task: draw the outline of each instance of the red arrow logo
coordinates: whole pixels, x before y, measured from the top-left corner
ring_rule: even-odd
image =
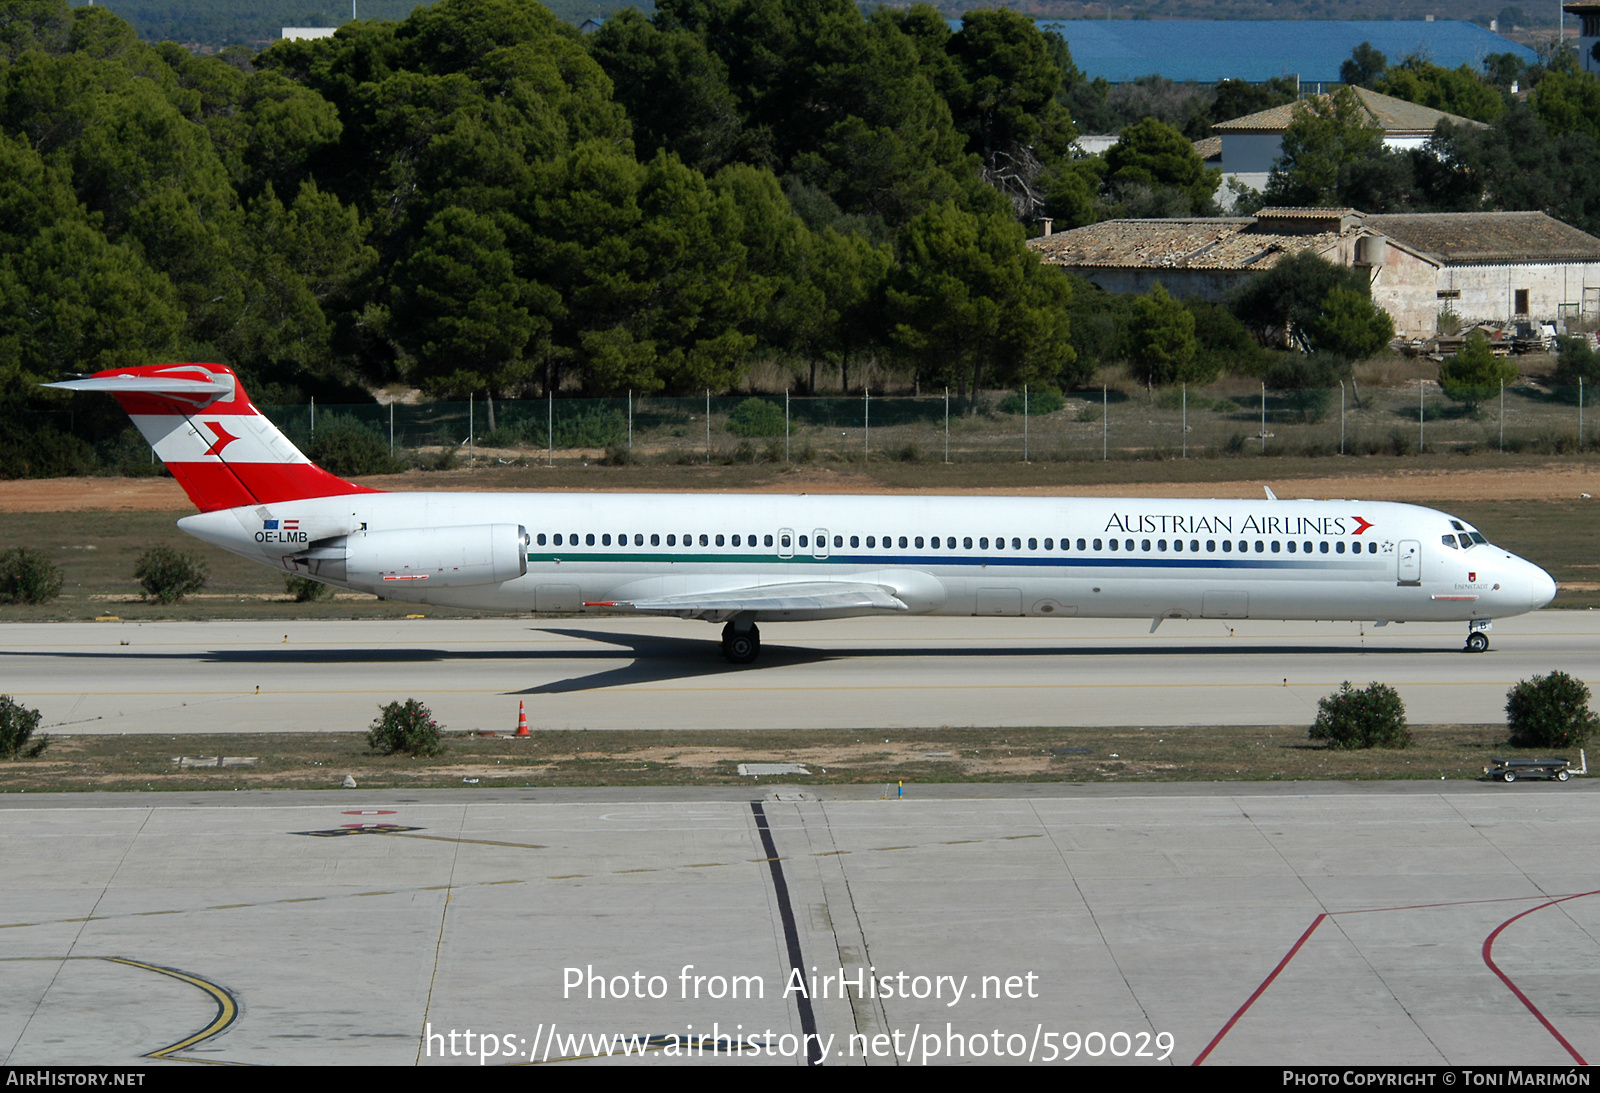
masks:
[[[240,438],[231,434],[217,421],[203,421],[202,423],[215,435],[216,439],[206,450],[203,454],[207,456],[218,456],[226,446]]]
[[[1355,516],[1353,518],[1359,526],[1356,529],[1352,534],[1355,535],[1361,535],[1364,531],[1373,526],[1372,522],[1368,521],[1361,517]]]

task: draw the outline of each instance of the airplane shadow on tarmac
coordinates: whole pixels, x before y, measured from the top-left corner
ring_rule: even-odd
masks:
[[[1036,658],[1073,661],[1101,657],[1255,657],[1292,658],[1369,653],[1389,657],[1459,653],[1459,645],[1364,650],[1360,645],[1328,644],[1285,646],[1261,644],[1189,645],[1177,640],[1160,644],[1071,646],[977,646],[833,647],[826,650],[766,643],[756,664],[734,667],[720,657],[717,640],[541,627],[531,630],[591,643],[580,649],[328,648],[310,644],[187,652],[146,652],[135,646],[112,651],[0,650],[0,658],[13,656],[92,661],[133,658],[153,662],[244,665],[453,663],[513,661],[534,665],[579,662],[593,663],[598,670],[504,693],[515,695],[557,694],[787,668],[847,659],[944,659]]]
[[[522,695],[566,693],[619,686],[740,673],[851,659],[1081,658],[1139,656],[1233,657],[1270,656],[1276,658],[1316,655],[1362,654],[1368,650],[1343,645],[1285,646],[1254,644],[1194,647],[1175,642],[1159,645],[1070,647],[1053,646],[955,647],[851,648],[837,646],[826,651],[764,643],[757,663],[734,667],[721,659],[717,642],[573,629],[542,628],[542,632],[612,646],[595,650],[536,654],[542,659],[595,659],[628,658],[628,663],[596,674],[576,676],[508,693]],[[1460,646],[1453,643],[1444,648],[1413,648],[1370,650],[1379,655],[1432,655],[1444,652],[1459,653]]]

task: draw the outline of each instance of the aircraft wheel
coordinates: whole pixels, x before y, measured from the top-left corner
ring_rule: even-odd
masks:
[[[1468,635],[1466,643],[1466,651],[1472,653],[1481,653],[1487,651],[1490,643],[1487,635],[1480,631],[1474,631]]]
[[[1565,782],[1569,780],[1571,774],[1566,770],[1561,770],[1556,775],[1557,781]]]
[[[1516,779],[1516,772],[1507,769],[1502,776],[1502,781],[1506,783],[1513,783]]]
[[[724,639],[724,655],[731,664],[749,664],[756,660],[760,651],[760,640],[758,627],[752,626],[748,631],[734,631]]]

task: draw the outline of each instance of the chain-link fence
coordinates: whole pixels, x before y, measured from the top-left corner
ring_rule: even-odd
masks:
[[[1259,387],[1164,388],[1146,391],[996,392],[981,394],[970,407],[956,396],[882,397],[714,396],[332,405],[266,406],[260,408],[302,447],[313,447],[317,431],[358,427],[386,441],[397,458],[548,462],[604,459],[678,463],[733,461],[1050,461],[1243,455],[1409,454],[1441,450],[1572,452],[1597,444],[1585,388],[1528,385],[1447,393],[1432,382],[1401,387],[1276,390]]]

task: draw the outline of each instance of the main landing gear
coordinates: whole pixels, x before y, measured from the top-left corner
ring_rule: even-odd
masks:
[[[1490,620],[1473,620],[1469,625],[1469,630],[1464,651],[1470,653],[1481,653],[1488,650],[1490,643],[1487,631],[1491,625]]]
[[[723,628],[721,640],[721,650],[724,657],[729,663],[739,665],[752,663],[757,659],[761,646],[759,628],[753,623],[746,623],[744,629],[737,628],[736,623],[730,620]]]

